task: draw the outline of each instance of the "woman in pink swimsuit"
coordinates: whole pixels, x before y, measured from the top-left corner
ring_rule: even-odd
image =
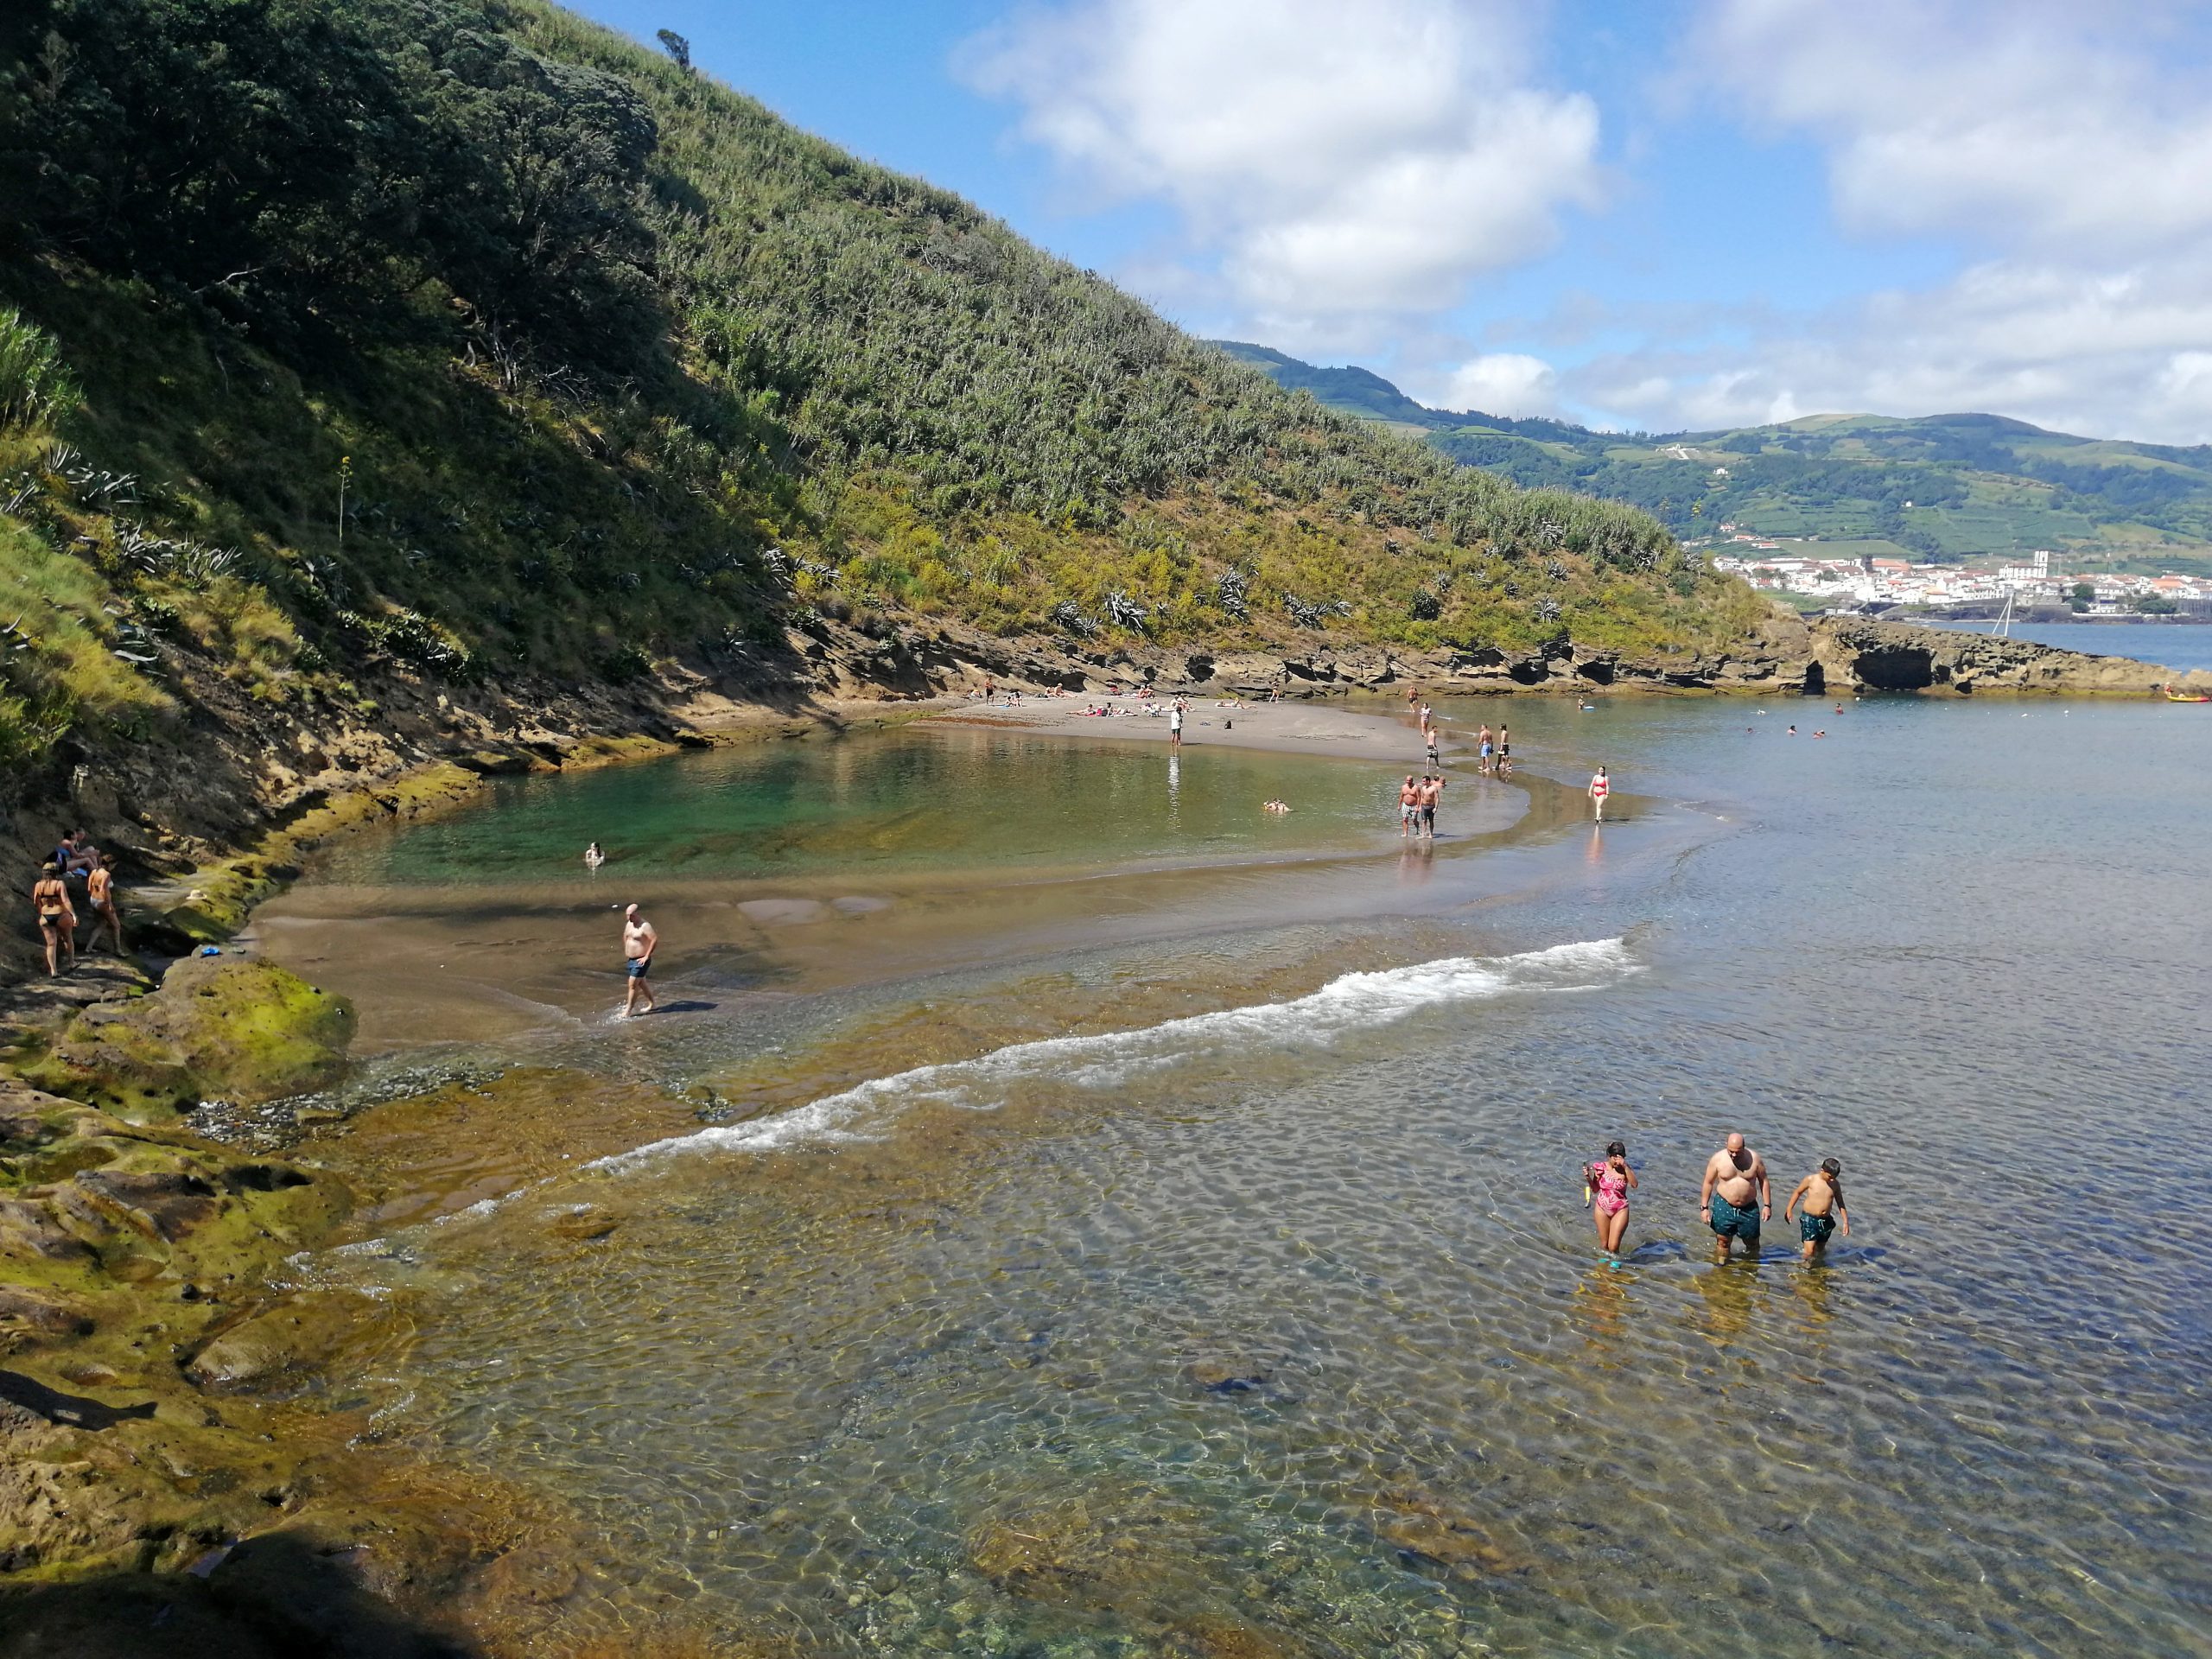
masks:
[[[1626,1164],[1624,1143],[1617,1140],[1608,1144],[1604,1159],[1588,1166],[1586,1170],[1586,1203],[1591,1203],[1601,1249],[1609,1259],[1618,1263],[1621,1243],[1629,1219],[1628,1192],[1637,1186],[1637,1178]]]

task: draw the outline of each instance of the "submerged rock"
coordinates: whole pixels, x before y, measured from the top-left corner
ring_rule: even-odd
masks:
[[[1405,1554],[1421,1559],[1458,1577],[1507,1576],[1529,1571],[1529,1560],[1495,1540],[1480,1519],[1425,1488],[1402,1484],[1389,1490],[1379,1500],[1375,1529],[1379,1538]]]
[[[1254,1392],[1266,1386],[1272,1379],[1272,1373],[1265,1367],[1249,1359],[1202,1359],[1185,1365],[1181,1374],[1185,1382],[1211,1395],[1233,1395]]]
[[[590,1208],[564,1213],[553,1222],[550,1230],[555,1236],[569,1240],[587,1241],[602,1238],[613,1233],[621,1224],[619,1218]]]
[[[185,1375],[196,1385],[209,1391],[263,1390],[303,1382],[357,1331],[362,1321],[362,1304],[358,1297],[317,1293],[284,1299],[230,1326],[200,1349],[185,1366]]]

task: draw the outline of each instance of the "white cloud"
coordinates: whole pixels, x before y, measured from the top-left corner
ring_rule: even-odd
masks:
[[[1973,234],[1999,243],[2059,252],[2092,238],[2106,253],[2122,257],[2187,242],[2212,228],[2212,117],[2192,50],[2189,8],[2144,0],[2115,11],[2064,0],[1713,0],[1692,40],[1689,60],[1759,122],[1817,137],[1825,146],[1834,207],[1846,227],[1878,233]]]
[[[1432,407],[1457,410],[1472,410],[1513,417],[1550,415],[1559,412],[1558,377],[1553,365],[1541,358],[1524,353],[1499,353],[1477,356],[1438,378],[1409,378],[1408,391]]]
[[[1369,0],[1355,7],[1323,0],[1077,0],[1024,14],[970,43],[958,66],[972,86],[1022,105],[1022,131],[1086,176],[1118,195],[1162,195],[1175,204],[1198,255],[1216,265],[1235,303],[1281,339],[1343,333],[1346,319],[1434,312],[1457,303],[1473,274],[1531,258],[1554,244],[1563,208],[1599,203],[1598,111],[1588,97],[1533,86],[1522,10],[1500,0]]]
[[[1917,414],[1986,410],[2066,430],[2179,442],[2212,442],[2212,110],[2201,97],[2207,58],[2204,13],[2149,0],[2112,15],[2063,0],[1711,0],[1683,45],[1690,82],[1745,114],[1755,131],[1811,138],[1819,147],[1839,225],[1863,239],[1931,236],[1959,246],[1971,264],[1923,289],[1875,292],[1826,309],[1650,321],[1642,330],[1653,343],[1578,365],[1561,375],[1561,397],[1613,421],[1656,428],[1746,425],[1817,410]]]
[[[2069,432],[2186,443],[2212,441],[2212,290],[2197,260],[2171,260],[2114,274],[2005,261],[1976,267],[1931,292],[1889,292],[1789,321],[1768,315],[1737,346],[1659,344],[1593,359],[1562,376],[1562,398],[1619,423],[1649,427],[1706,429],[1770,422],[1811,412],[1941,413],[1989,410]]]

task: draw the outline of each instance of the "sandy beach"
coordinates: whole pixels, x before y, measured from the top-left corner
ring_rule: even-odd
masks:
[[[1350,709],[1336,704],[1303,702],[1265,703],[1196,697],[1189,702],[1184,740],[1185,750],[1226,747],[1309,755],[1331,755],[1395,766],[1417,767],[1425,755],[1414,715]],[[1071,696],[982,701],[928,717],[931,724],[1006,728],[1054,736],[1166,743],[1172,700],[1122,696]],[[1447,734],[1443,740],[1443,753],[1455,747]],[[1084,713],[1101,707],[1112,711],[1104,715]]]

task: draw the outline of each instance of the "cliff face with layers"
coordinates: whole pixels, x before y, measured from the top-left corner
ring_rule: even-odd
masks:
[[[2012,639],[1900,623],[1852,619],[1824,619],[1811,629],[1808,690],[1817,696],[1824,690],[1923,692],[1962,696],[1990,692],[2148,696],[2171,682],[2179,689],[2212,690],[2212,675],[2202,671],[2183,674],[2131,658],[2087,654]],[[2145,647],[2156,649],[2156,638],[2145,638]]]

